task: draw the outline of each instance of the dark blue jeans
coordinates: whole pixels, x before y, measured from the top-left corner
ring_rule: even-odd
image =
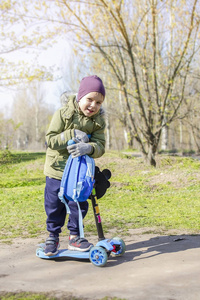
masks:
[[[58,195],[60,188],[61,181],[53,178],[46,177],[45,195],[45,209],[47,217],[46,223],[47,225],[47,231],[54,234],[58,235],[61,233],[61,229],[64,225],[66,217],[66,208],[65,206],[58,197]],[[79,225],[78,216],[79,216],[77,203],[73,201],[68,201],[68,205],[71,212],[69,216],[67,227],[71,235],[79,235]],[[88,201],[79,203],[82,213],[83,218],[85,217],[88,211]]]

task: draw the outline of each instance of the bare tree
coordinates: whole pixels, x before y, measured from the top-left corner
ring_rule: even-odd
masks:
[[[22,90],[16,95],[13,107],[11,116],[14,122],[21,125],[16,131],[15,135],[13,138],[13,144],[15,148],[23,150],[23,149],[36,150],[45,150],[45,134],[53,112],[49,108],[45,102],[43,101],[44,97],[44,91],[42,88],[41,83],[33,82],[28,86],[23,90]]]
[[[121,94],[124,105],[124,111],[118,110],[121,120],[126,120],[125,128],[131,132],[130,136],[134,137],[144,157],[149,164],[156,166],[155,155],[160,141],[162,130],[179,117],[180,109],[187,97],[190,101],[189,75],[192,71],[191,64],[199,48],[199,0],[184,1],[180,0],[138,0],[134,1],[130,0],[92,0],[87,2],[83,0],[69,0],[49,1],[43,2],[38,0],[31,4],[32,9],[28,14],[24,11],[20,15],[18,10],[17,14],[26,22],[51,23],[56,25],[53,31],[71,32],[83,54],[86,62],[91,57],[96,57],[95,66],[88,63],[88,73],[95,68],[102,75],[106,64],[106,86],[108,90],[115,92],[115,96]]]
[[[1,16],[0,23],[0,62],[1,66],[0,87],[23,84],[35,80],[52,80],[54,77],[52,68],[48,68],[38,63],[38,56],[41,50],[49,46],[49,40],[52,46],[52,40],[60,33],[54,28],[52,26],[50,32],[46,22],[40,18],[44,12],[44,6],[40,11],[38,6],[31,2],[23,1],[18,2],[12,0],[10,1],[2,1],[0,4],[0,12]],[[35,11],[33,16],[29,16],[29,10],[31,11],[34,6]]]
[[[103,0],[86,2],[80,1],[63,1],[59,2],[61,11],[67,11],[71,13],[71,24],[82,45],[88,45],[90,51],[98,52],[102,58],[101,63],[105,62],[110,68],[113,77],[118,84],[112,84],[122,92],[128,118],[128,124],[144,156],[151,165],[156,165],[155,156],[160,139],[163,127],[170,123],[175,119],[186,95],[187,78],[189,73],[191,61],[199,48],[197,41],[197,35],[199,27],[199,19],[197,13],[198,0],[188,3],[182,2],[177,5],[174,0],[174,20],[175,26],[173,40],[174,47],[170,54],[166,46],[166,41],[168,33],[171,29],[167,24],[169,16],[168,10],[172,1],[167,1],[163,2],[158,0],[144,1],[121,1],[105,1]],[[187,9],[187,16],[183,13]]]

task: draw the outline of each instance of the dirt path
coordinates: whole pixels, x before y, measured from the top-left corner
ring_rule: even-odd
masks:
[[[200,300],[200,236],[181,235],[171,236],[164,236],[139,234],[133,233],[130,237],[124,238],[127,246],[127,250],[123,257],[115,258],[109,258],[105,267],[101,268],[93,266],[89,261],[83,262],[71,260],[61,261],[55,261],[41,260],[35,256],[35,251],[38,243],[42,239],[29,239],[23,240],[15,239],[12,245],[0,244],[0,292],[4,291],[13,292],[21,291],[44,292],[53,292],[53,295],[61,298],[64,295],[71,295],[88,299],[100,299],[106,296],[124,298],[122,299],[152,300],[162,299],[163,300]],[[67,242],[61,240],[62,249],[67,246]],[[96,244],[96,239],[92,241]]]

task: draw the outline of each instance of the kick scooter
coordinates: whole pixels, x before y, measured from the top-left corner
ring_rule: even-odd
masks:
[[[110,184],[111,183],[107,180],[111,178],[111,173],[107,168],[101,172],[97,166],[95,168],[95,182],[94,187],[90,196],[89,199],[91,199],[95,220],[98,236],[98,243],[89,250],[90,251],[84,252],[76,251],[72,251],[65,249],[59,250],[57,254],[52,256],[46,256],[44,253],[45,248],[45,244],[41,244],[36,251],[36,256],[43,259],[71,258],[82,259],[89,259],[93,265],[98,267],[102,267],[106,265],[108,258],[110,254],[115,257],[122,256],[125,252],[126,247],[124,242],[121,238],[116,237],[112,239],[106,239],[104,236],[103,230],[98,203],[98,199],[102,197],[105,193]]]

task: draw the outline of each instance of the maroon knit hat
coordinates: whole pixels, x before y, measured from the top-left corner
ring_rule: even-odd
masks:
[[[86,77],[85,77],[81,80],[77,97],[77,101],[78,101],[87,94],[91,92],[97,92],[101,93],[105,98],[105,89],[102,81],[98,76],[94,75]]]

